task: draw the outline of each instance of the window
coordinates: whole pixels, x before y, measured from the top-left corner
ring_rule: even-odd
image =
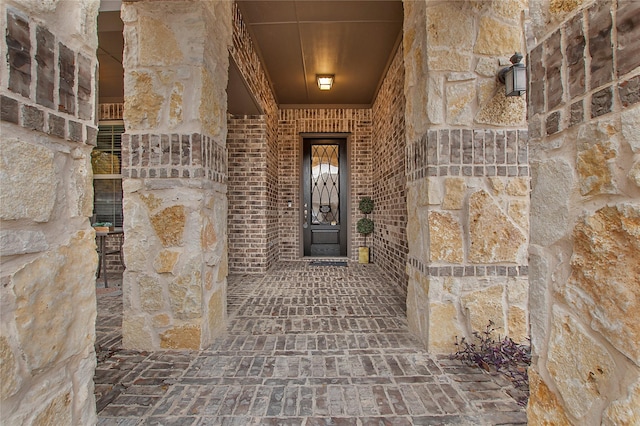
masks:
[[[91,160],[94,176],[94,222],[110,222],[116,227],[123,227],[122,201],[122,178],[120,166],[121,162],[121,136],[124,131],[123,121],[101,121],[99,125],[96,148],[92,151]]]

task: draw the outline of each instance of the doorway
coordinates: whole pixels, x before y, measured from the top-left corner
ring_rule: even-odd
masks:
[[[347,257],[347,239],[349,210],[347,202],[348,186],[347,137],[331,138],[303,138],[302,203],[302,220],[304,256],[321,257]]]

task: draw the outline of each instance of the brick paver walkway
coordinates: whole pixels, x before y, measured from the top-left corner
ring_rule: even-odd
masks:
[[[404,307],[405,299],[375,265],[311,266],[306,262],[281,263],[265,276],[230,276],[228,298],[230,322],[228,334],[206,351],[139,352],[122,350],[120,332],[122,305],[120,292],[99,295],[98,300],[96,394],[99,425],[254,425],[480,425],[527,424],[524,411],[510,395],[517,395],[506,379],[465,366],[444,356],[436,357],[427,353],[408,332]]]

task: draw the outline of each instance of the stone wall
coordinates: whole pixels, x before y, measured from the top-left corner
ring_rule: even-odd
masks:
[[[99,2],[91,0],[71,2],[56,1],[8,0],[0,3],[0,16],[3,37],[0,50],[3,63],[0,73],[0,189],[0,286],[0,410],[3,424],[96,424],[92,379],[96,361],[94,349],[96,308],[95,293],[95,273],[98,262],[93,230],[90,226],[93,198],[90,152],[96,142],[97,128],[94,107],[96,100],[96,22]]]
[[[301,219],[300,215],[301,149],[301,133],[348,133],[348,153],[350,164],[349,188],[350,236],[349,252],[352,259],[357,259],[359,246],[364,244],[364,238],[356,232],[355,222],[362,216],[357,207],[359,199],[364,196],[372,196],[371,187],[371,138],[372,132],[371,109],[282,109],[280,112],[278,132],[279,146],[279,206],[280,260],[298,260],[302,255],[302,248],[300,230]],[[288,207],[288,201],[292,201],[292,207]]]
[[[275,263],[279,256],[278,232],[279,218],[278,189],[278,143],[277,138],[278,110],[265,73],[237,5],[234,2],[233,29],[233,44],[230,48],[230,54],[264,114],[256,117],[229,117],[229,129],[227,142],[229,151],[229,268],[232,273],[263,273]]]
[[[122,141],[123,199],[125,243],[123,345],[128,348],[150,350],[187,348],[198,349],[208,346],[226,327],[227,211],[226,85],[228,73],[228,48],[231,43],[232,3],[223,1],[193,2],[136,1],[123,3],[125,91],[124,119],[126,131]]]
[[[403,93],[404,85],[403,49],[399,48],[389,69],[372,108],[372,165],[372,196],[375,208],[372,216],[375,226],[373,237],[373,247],[371,255],[375,256],[375,263],[388,273],[405,292],[407,280],[405,270],[407,251],[406,221],[407,217],[406,200],[405,150],[406,142],[405,138],[404,115],[405,98]]]
[[[410,327],[423,341],[431,352],[450,352],[454,350],[455,337],[470,336],[473,331],[483,331],[490,321],[494,322],[497,333],[523,341],[529,336],[527,263],[529,196],[528,139],[525,120],[525,98],[504,96],[504,86],[496,82],[496,75],[514,52],[524,50],[522,11],[525,5],[523,0],[505,0],[498,2],[458,1],[454,2],[405,1],[404,44],[406,115],[407,226],[408,246],[407,272],[409,276],[407,306]]]
[[[530,370],[531,392],[528,414],[530,424],[617,425],[640,424],[640,326],[637,320],[640,313],[640,97],[640,2],[620,0],[614,1],[532,2],[529,53],[530,90],[529,109],[529,129],[532,158],[532,203],[530,261],[533,364]]]

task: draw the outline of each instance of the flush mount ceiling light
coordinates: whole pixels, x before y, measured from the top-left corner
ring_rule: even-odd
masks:
[[[498,73],[498,79],[500,82],[505,84],[505,92],[506,96],[520,96],[525,93],[527,84],[526,67],[520,62],[523,58],[522,54],[516,52],[510,59],[512,66],[504,68]]]
[[[326,91],[331,89],[334,81],[334,75],[316,75],[317,83],[320,90]]]

